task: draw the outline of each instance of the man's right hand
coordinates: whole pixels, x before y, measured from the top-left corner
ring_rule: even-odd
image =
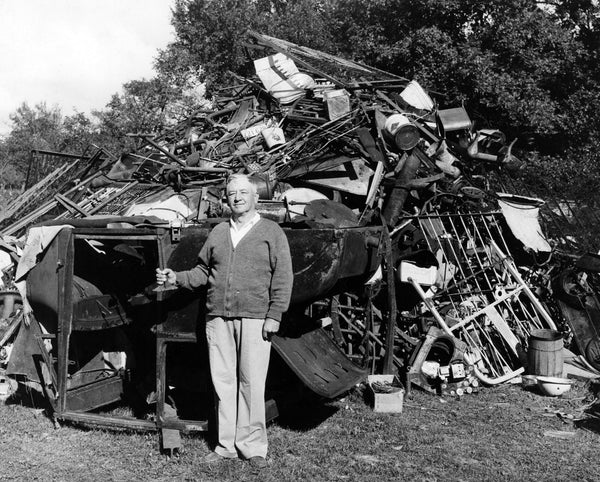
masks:
[[[156,271],[156,280],[159,285],[164,285],[165,283],[174,285],[176,282],[176,274],[172,269],[168,268],[163,269],[157,268]]]

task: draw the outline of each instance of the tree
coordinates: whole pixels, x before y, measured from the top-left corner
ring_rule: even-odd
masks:
[[[26,103],[21,104],[10,117],[13,127],[10,133],[4,141],[4,152],[8,161],[5,167],[7,175],[10,175],[10,183],[21,183],[25,180],[31,157],[32,149],[53,150],[60,150],[63,139],[61,132],[63,119],[59,108],[55,106],[50,108],[43,101],[32,108]],[[41,177],[57,166],[51,166],[48,161],[43,160],[35,166]]]
[[[206,82],[208,90],[226,85],[230,82],[230,71],[246,75],[253,73],[253,68],[244,51],[245,34],[249,29],[276,36],[314,48],[331,48],[328,24],[329,2],[322,0],[272,1],[264,0],[175,0],[172,23],[175,29],[176,40],[158,54],[157,69],[162,76],[174,72],[184,75],[196,72],[201,80]]]
[[[532,132],[545,139],[540,146],[555,138],[563,139],[568,130],[566,119],[570,95],[581,86],[581,80],[587,77],[586,59],[587,51],[573,30],[564,26],[552,12],[542,9],[532,0],[493,0],[486,2],[473,2],[469,0],[409,0],[402,2],[386,0],[351,0],[337,3],[336,15],[339,20],[335,38],[339,45],[346,45],[347,54],[384,69],[418,80],[431,89],[444,93],[438,100],[442,106],[454,106],[465,103],[480,125],[497,127],[514,136]]]
[[[108,136],[127,145],[126,134],[135,132],[153,133],[161,130],[164,125],[164,115],[170,93],[168,87],[156,79],[149,80],[134,80],[123,85],[122,93],[115,93],[104,109],[92,112],[99,121],[99,128]]]
[[[253,64],[247,56],[246,33],[250,29],[324,51],[339,54],[418,81],[434,94],[440,108],[465,105],[478,127],[494,127],[522,140],[517,146],[528,149],[536,173],[540,172],[560,183],[573,178],[578,166],[593,180],[600,180],[600,155],[595,147],[600,143],[600,4],[595,0],[490,0],[486,2],[462,0],[175,0],[172,21],[175,31],[175,40],[157,56],[155,79],[131,81],[90,119],[78,112],[61,120],[59,114],[44,106],[24,107],[15,113],[15,130],[0,146],[15,160],[15,166],[23,165],[25,138],[30,144],[76,149],[93,140],[116,150],[133,147],[134,141],[125,135],[130,132],[157,132],[183,118],[204,104],[204,82],[208,92],[231,83],[230,71],[245,75],[253,75]]]
[[[84,114],[76,111],[72,116],[64,117],[57,106],[49,107],[44,103],[40,103],[31,108],[27,103],[23,103],[10,117],[12,124],[12,128],[9,134],[0,143],[0,174],[2,178],[3,185],[15,187],[24,183],[29,173],[31,185],[58,167],[63,160],[55,156],[32,156],[32,150],[38,150],[65,152],[71,154],[83,154],[93,144],[101,145],[105,138],[100,134],[93,121]]]
[[[135,138],[126,137],[131,133],[157,134],[169,126],[188,117],[192,112],[205,103],[203,86],[190,75],[187,79],[175,81],[171,76],[164,75],[155,77],[149,80],[137,80],[129,82],[123,85],[122,92],[114,94],[109,102],[103,110],[97,110],[92,113],[98,120],[97,130],[109,143],[114,150],[133,149],[136,143]]]

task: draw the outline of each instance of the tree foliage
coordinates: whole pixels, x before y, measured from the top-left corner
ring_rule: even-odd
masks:
[[[9,135],[0,143],[1,161],[1,172],[4,185],[15,186],[24,182],[32,157],[32,150],[37,149],[55,151],[67,151],[72,149],[81,150],[80,136],[74,133],[78,130],[77,126],[82,120],[78,115],[69,120],[70,130],[76,136],[72,137],[62,128],[65,121],[58,107],[48,107],[44,102],[31,107],[24,102],[10,117],[13,127]],[[43,161],[43,165],[36,166],[41,173],[57,167],[48,165]]]
[[[127,135],[133,133],[155,133],[164,128],[166,123],[167,107],[173,94],[169,86],[162,82],[157,78],[149,80],[135,80],[124,84],[121,94],[116,92],[103,110],[94,111],[94,115],[98,118],[100,130],[110,138],[119,139],[122,147],[133,147],[133,139],[128,140]]]
[[[600,82],[598,56],[600,41],[600,7],[592,0],[556,0],[548,3],[531,0],[492,0],[485,2],[466,0],[296,0],[177,0],[173,12],[176,40],[159,56],[158,71],[176,67],[181,72],[201,68],[201,76],[211,84],[227,83],[229,70],[246,74],[251,68],[242,50],[245,30],[253,29],[298,43],[336,53],[418,81],[431,90],[440,93],[437,99],[440,106],[466,105],[480,127],[498,127],[510,136],[536,142],[535,147],[552,154],[562,154],[594,139],[597,123],[581,121],[589,114],[595,119]]]
[[[557,187],[569,181],[576,187],[578,171],[594,182],[600,179],[600,155],[596,147],[600,144],[600,6],[596,0],[490,0],[483,2],[468,0],[175,0],[172,18],[175,34],[174,41],[157,55],[155,79],[131,81],[91,118],[81,114],[65,117],[43,105],[32,108],[23,105],[13,116],[14,131],[0,144],[2,160],[9,156],[19,174],[27,156],[18,150],[24,147],[51,146],[55,149],[77,148],[77,144],[94,140],[116,149],[129,148],[132,141],[124,136],[129,132],[155,132],[184,116],[203,103],[201,84],[206,82],[207,91],[230,83],[230,71],[245,75],[252,73],[253,66],[246,54],[246,31],[253,30],[363,62],[410,79],[415,79],[431,91],[441,108],[464,104],[479,128],[492,127],[501,129],[511,138],[519,137],[518,147],[527,148],[532,170]]]
[[[419,81],[431,89],[445,94],[437,100],[440,104],[449,106],[465,103],[480,125],[497,127],[514,136],[530,133],[545,139],[539,146],[548,145],[547,140],[558,138],[562,140],[575,134],[579,139],[587,135],[586,130],[574,134],[568,120],[572,95],[582,86],[582,80],[589,78],[588,51],[571,25],[567,29],[556,13],[542,9],[534,0],[493,0],[486,2],[473,2],[469,0],[410,0],[402,2],[386,0],[351,0],[338,3],[336,13],[345,20],[338,25],[337,40],[348,48],[347,55],[358,55],[363,61]],[[562,5],[573,2],[558,2]],[[594,89],[599,87],[597,80]]]
[[[206,81],[209,88],[227,85],[230,79],[229,71],[248,75],[251,70],[244,48],[245,37],[248,30],[253,30],[276,36],[314,48],[333,48],[329,36],[328,20],[329,2],[317,0],[176,0],[173,12],[172,23],[176,32],[176,40],[160,53],[157,65],[160,75],[168,75],[175,71],[184,76],[196,70],[203,81]]]

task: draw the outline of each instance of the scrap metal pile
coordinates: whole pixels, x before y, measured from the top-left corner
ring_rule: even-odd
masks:
[[[477,129],[464,107],[443,106],[443,95],[427,92],[415,81],[263,35],[251,34],[246,45],[256,73],[215,94],[212,109],[201,111],[163,133],[132,133],[140,142],[140,149],[115,157],[101,148],[92,156],[70,159],[9,205],[0,224],[3,236],[4,274],[12,278],[28,225],[50,218],[71,219],[101,215],[154,216],[168,224],[191,224],[227,214],[221,193],[228,173],[248,172],[257,180],[263,211],[281,222],[314,227],[348,228],[381,224],[389,235],[391,257],[385,271],[393,274],[393,307],[382,294],[391,281],[379,272],[368,285],[348,286],[347,291],[312,304],[306,313],[325,326],[350,358],[380,372],[385,351],[393,349],[393,362],[411,384],[436,393],[469,393],[473,387],[510,380],[525,371],[528,339],[534,329],[558,329],[581,365],[591,371],[600,370],[600,306],[597,295],[600,258],[584,252],[591,248],[563,228],[582,221],[564,213],[564,203],[553,201],[561,210],[537,198],[534,189],[518,192],[511,177],[520,164],[504,135],[496,129]],[[22,316],[19,311],[8,316],[0,333],[2,348],[0,363],[7,363],[12,333]],[[6,293],[15,294],[14,278],[5,280]],[[542,233],[542,225],[554,234],[549,241]],[[394,331],[393,346],[387,343],[389,329]],[[396,323],[384,323],[392,315]]]

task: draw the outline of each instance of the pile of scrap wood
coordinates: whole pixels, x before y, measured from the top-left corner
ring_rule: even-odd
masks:
[[[0,226],[4,242],[0,248],[13,257],[2,272],[13,270],[28,226],[50,218],[69,219],[101,215],[158,217],[166,223],[193,223],[227,214],[222,194],[227,175],[243,171],[256,179],[262,204],[272,204],[285,223],[314,227],[348,228],[382,223],[390,233],[396,289],[394,361],[412,383],[432,391],[450,391],[509,380],[524,372],[529,335],[536,329],[560,330],[566,345],[582,356],[577,359],[590,370],[600,370],[600,304],[597,298],[600,260],[566,228],[581,221],[572,205],[540,200],[533,188],[520,187],[513,174],[520,163],[503,133],[495,129],[478,129],[464,106],[441,106],[443,96],[427,91],[413,80],[267,36],[251,33],[246,44],[256,73],[215,94],[212,109],[199,112],[163,133],[131,133],[139,142],[139,149],[116,157],[99,148],[92,157],[71,158],[6,207]],[[366,296],[364,286],[351,286],[348,293],[313,307],[317,317],[326,303],[339,328],[332,334],[352,358],[378,369],[379,354],[384,346],[381,318],[390,314],[378,306],[377,293]],[[550,228],[553,236],[547,240],[542,229]]]

